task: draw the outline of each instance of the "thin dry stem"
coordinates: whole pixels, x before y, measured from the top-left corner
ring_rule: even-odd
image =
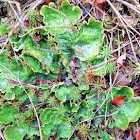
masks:
[[[17,9],[19,13],[20,14],[22,10],[21,11],[20,3],[15,1],[5,0],[3,0],[1,1],[8,2],[10,5],[11,3],[16,4]]]
[[[137,0],[132,0],[132,2],[136,5],[140,12],[140,5]]]
[[[3,139],[1,140],[6,140],[3,135],[2,131],[0,129],[0,137]]]
[[[104,124],[106,128],[106,124],[107,112],[107,106],[106,104],[105,116]]]
[[[137,9],[137,6],[134,5],[126,1],[122,0],[116,0],[119,2],[125,5],[133,10],[139,14],[140,14],[140,10]]]
[[[109,76],[110,82],[110,87],[112,90],[112,74],[110,72]],[[111,90],[111,97],[113,101],[113,94]]]
[[[21,21],[23,22],[28,16],[27,14],[24,16],[24,13],[18,19],[20,19],[21,21],[18,21],[17,24],[15,24],[11,31],[10,31],[6,40],[5,43],[3,45],[2,49],[1,49],[0,55],[3,51],[5,47],[9,41],[9,40],[12,35],[14,31],[18,26],[20,26]],[[43,2],[43,0],[37,0],[31,4],[31,6],[29,7],[29,9],[28,9],[30,11],[30,10],[34,10],[36,7],[37,6]],[[5,1],[9,2],[9,0],[5,0]],[[31,37],[32,37],[32,34]],[[24,25],[23,26],[24,27]],[[22,20],[21,19],[22,19]]]
[[[34,110],[37,120],[40,134],[40,140],[43,140],[42,137],[41,127],[38,115],[34,105],[31,99],[26,90],[22,84],[19,79],[16,78],[16,77],[11,71],[1,64],[0,65],[4,68],[9,72],[11,73],[9,74],[11,74],[15,77],[16,81],[18,81],[20,85],[21,85],[28,97]]]
[[[118,17],[125,28],[128,28],[126,27],[127,24],[128,27],[134,31],[139,35],[140,35],[140,33],[131,26],[123,17],[115,7],[110,1],[111,0],[106,0],[114,11]],[[125,24],[126,22],[126,25]]]
[[[16,16],[20,23],[21,23],[22,27],[22,29],[24,25],[18,14],[11,3],[9,1],[9,4],[13,10]]]
[[[79,0],[77,0],[80,5],[83,9],[85,9],[85,10],[90,17],[94,17],[87,11],[89,10],[86,10],[82,4]]]
[[[128,37],[130,41],[130,43],[132,48],[133,54],[134,54],[136,61],[136,62],[138,64],[137,58],[135,53],[134,48],[131,37],[130,37],[130,34],[128,28],[126,27],[125,23],[128,25],[128,27],[130,27],[132,30],[135,31],[137,34],[140,35],[140,33],[137,31],[121,16],[121,14],[118,12],[118,10],[115,8],[115,6],[110,2],[110,0],[107,0],[108,3],[109,3],[109,4],[117,15],[121,22],[125,28],[128,35]],[[124,22],[125,22],[125,23]]]

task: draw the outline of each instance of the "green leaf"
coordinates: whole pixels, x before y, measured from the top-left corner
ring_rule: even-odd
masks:
[[[127,103],[126,105],[122,106],[119,107],[119,111],[115,114],[112,116],[114,118],[116,126],[119,127],[119,128],[124,130],[127,129],[129,122],[134,122],[138,120],[140,116],[140,100],[137,99],[136,101],[132,100],[132,101]]]
[[[104,35],[102,34],[103,30],[102,25],[100,22],[95,21],[95,19],[94,18],[90,18],[88,22],[83,22],[79,32],[76,31],[72,29],[73,28],[76,28],[71,24],[75,23],[76,20],[78,20],[80,13],[81,15],[81,10],[76,7],[74,9],[72,4],[71,6],[67,1],[64,1],[59,9],[55,9],[56,6],[52,3],[51,2],[50,7],[44,6],[42,7],[41,12],[41,13],[44,17],[44,22],[49,26],[55,26],[55,28],[49,27],[45,29],[55,35],[55,38],[56,40],[59,44],[60,52],[62,52],[68,48],[69,46],[73,48],[76,56],[82,61],[91,60],[96,56],[98,55],[99,51],[99,47],[101,46],[103,38]],[[72,28],[65,28],[71,26]],[[63,28],[57,28],[60,27],[63,26]],[[73,14],[74,12],[74,16]]]
[[[29,56],[23,55],[25,56],[21,56],[22,59],[23,57],[23,61],[26,61],[28,63],[32,70],[33,71],[35,72],[47,74],[47,72],[46,71],[42,69],[42,65],[41,62],[36,59],[36,58]]]
[[[19,38],[15,36],[16,37],[11,38],[11,40],[14,44],[15,42],[15,51],[19,51],[21,46],[23,46],[22,55],[20,57],[24,62],[27,65],[35,72],[46,74],[47,74],[51,71],[58,74],[59,72],[60,63],[59,61],[59,57],[56,52],[57,51],[53,48],[50,49],[50,45],[48,41],[47,43],[47,39],[45,42],[41,41],[40,40],[37,44],[31,37],[26,37],[28,36],[19,39]],[[58,66],[59,64],[59,68]]]
[[[51,71],[58,74],[59,72],[59,68],[61,65],[60,60],[59,62],[59,57],[56,52],[56,50],[52,49],[51,50],[47,49],[44,49],[36,45],[31,38],[28,38],[24,43],[24,49],[21,57],[24,58],[25,55],[25,59],[31,66],[31,68],[37,72],[41,72],[42,71],[44,72],[45,69],[47,75],[50,71]],[[28,58],[27,60],[27,56],[28,56],[33,57],[33,58],[29,59],[29,57]],[[39,66],[36,66],[37,67],[39,68],[35,68],[35,66],[36,65],[39,64]],[[34,57],[34,60],[37,59],[34,63],[33,60],[33,59]],[[41,68],[41,71],[37,70],[40,68]],[[41,63],[41,67],[40,64],[40,62]]]
[[[104,131],[100,131],[100,133],[99,137],[102,138],[104,139],[102,140],[113,140],[113,139],[108,133]]]
[[[4,104],[0,109],[0,123],[6,123],[13,122],[19,115],[18,108],[17,107],[13,107],[13,106],[7,103],[8,104]]]
[[[122,96],[126,96],[127,101],[128,100],[131,100],[133,98],[134,94],[133,89],[129,87],[123,87],[119,85],[118,85],[112,89],[113,97],[114,98],[115,97]],[[109,99],[111,96],[110,94]]]
[[[15,98],[15,93],[7,92],[6,95],[6,99],[9,100],[14,100]]]
[[[82,61],[91,60],[99,54],[99,47],[101,46],[103,39],[104,36],[102,32],[103,32],[102,24],[99,22],[95,21],[95,19],[94,18],[90,18],[88,22],[87,24],[87,22],[83,22],[82,26],[78,35],[75,40],[75,42],[73,46],[72,47],[74,50],[76,56]]]
[[[59,7],[57,10],[54,3],[50,3],[50,6],[43,6],[41,10],[41,14],[44,16],[44,20],[43,20],[45,24],[49,26],[50,27],[46,27],[46,30],[52,34],[50,35],[55,35],[55,40],[58,44],[59,53],[61,53],[61,61],[65,67],[66,67],[68,72],[70,72],[69,63],[69,59],[71,56],[71,51],[72,53],[71,47],[74,42],[75,38],[76,38],[76,34],[78,34],[78,32],[72,29],[76,29],[76,27],[74,25],[78,20],[79,19],[82,12],[79,8],[74,6],[73,4],[69,4],[69,2],[67,1],[63,1],[62,3],[62,7]],[[59,28],[60,27],[62,28]]]
[[[79,108],[79,105],[75,104],[72,104],[71,111],[73,112],[77,112]]]
[[[46,124],[50,122],[52,117],[53,117],[54,113],[54,109],[45,109],[43,113],[41,115],[41,120],[43,124]]]
[[[10,88],[16,86],[14,85],[7,80],[5,78],[5,74],[4,76],[1,72],[0,75],[0,91],[4,92],[3,93],[7,91],[9,91]]]
[[[8,125],[10,126],[7,126],[5,130],[4,135],[7,140],[13,140],[11,139],[19,140],[23,140],[24,134],[25,136],[24,129],[25,128],[20,129],[22,128],[19,129],[16,125],[16,127],[12,125]]]
[[[112,89],[113,97],[114,98],[120,96],[126,96],[126,98],[124,102],[125,104],[120,105],[117,110],[120,110],[117,112],[116,110],[116,114],[115,112],[113,112],[113,116],[112,116],[115,121],[116,122],[113,122],[116,126],[123,130],[127,129],[129,122],[133,122],[137,121],[138,117],[139,119],[140,113],[140,100],[135,100],[137,101],[131,100],[133,98],[134,94],[134,93],[132,89],[132,88],[127,87],[123,87],[118,85]],[[107,100],[111,100],[111,95],[109,95]]]
[[[21,103],[25,102],[25,101],[29,100],[27,95],[24,90],[22,86],[18,85],[19,86],[15,86],[15,87],[10,89],[10,91],[12,94],[16,94],[15,95],[16,102],[17,101]]]
[[[20,61],[16,62],[15,58],[9,58],[8,55],[9,55],[8,52],[4,51],[4,52],[0,54],[0,73],[1,71],[0,76],[1,76],[0,81],[0,90],[3,92],[8,91],[11,87],[15,86],[13,84],[8,81],[8,80],[17,81],[18,78],[18,76],[21,81],[26,82],[30,80],[31,81],[35,79],[35,77],[33,73],[29,67],[26,67],[26,69],[24,69],[22,63]]]
[[[5,138],[8,140],[14,140],[12,139],[17,140],[23,140],[23,138],[26,134],[30,136],[36,135],[39,136],[39,131],[37,129],[30,126],[29,123],[26,122],[25,124],[22,120],[20,122],[19,120],[19,125],[17,125],[17,123],[12,124],[14,125],[8,125],[5,130],[4,133]]]
[[[49,136],[47,137],[52,136],[54,136],[57,129],[57,136],[56,138],[58,139],[63,138],[67,138],[71,137],[73,129],[72,130],[72,126],[69,125],[68,122],[61,120],[59,119],[61,118],[55,117],[54,116],[48,124],[44,124],[46,125],[42,128],[45,135]]]
[[[119,112],[116,114],[112,116],[115,121],[115,126],[119,127],[119,128],[124,130],[127,129],[129,122],[128,118],[125,116],[125,114],[120,111],[121,112]]]
[[[59,128],[58,127],[57,135],[58,133],[58,137],[65,138],[70,138],[72,134],[73,129],[71,125],[70,126],[67,122],[63,122],[62,126],[61,124]]]
[[[47,124],[45,124],[45,125],[42,129],[44,134],[49,137],[50,136],[54,136],[55,134],[55,132],[60,124],[61,124],[61,119],[57,117],[52,117],[51,121]]]
[[[50,34],[55,34],[60,32],[65,28],[58,28],[64,26],[70,27],[68,26],[73,26],[74,29],[73,23],[74,25],[79,18],[82,13],[82,12],[79,8],[74,6],[73,4],[69,4],[69,2],[68,1],[64,1],[63,3],[62,1],[62,7],[60,7],[57,9],[56,10],[56,5],[54,3],[50,3],[50,4],[49,8],[48,6],[43,6],[41,10],[41,14],[44,16],[44,20],[43,21],[49,26],[53,26],[49,28],[45,28],[50,32],[52,33]]]
[[[71,140],[79,140],[78,137],[74,137],[76,138],[71,138]]]
[[[23,43],[25,42],[26,36],[22,37],[23,38],[18,38],[18,34],[16,34],[16,35],[11,37],[10,39],[11,41],[14,45],[14,50],[17,52],[23,49],[24,47]]]
[[[87,106],[87,103],[86,102],[82,102],[79,107],[79,108],[78,112],[81,117],[85,120],[87,120],[91,118],[93,114],[89,109]]]
[[[126,96],[126,98],[124,102],[131,100],[134,96],[134,92],[132,88],[125,86],[123,87],[119,85],[118,85],[112,89],[112,92],[113,98],[120,96]],[[109,94],[107,100],[112,100],[111,94]]]
[[[53,91],[54,91],[57,98],[63,102],[64,102],[69,99],[73,99],[73,95],[77,94],[79,91],[78,90],[74,85],[66,87],[67,86],[63,85],[59,87],[55,87]]]

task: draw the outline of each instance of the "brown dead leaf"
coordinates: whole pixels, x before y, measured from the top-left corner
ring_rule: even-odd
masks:
[[[139,20],[138,18],[135,18],[131,16],[129,16],[125,14],[123,15],[122,15],[125,20],[133,27],[135,27],[137,24]],[[118,20],[118,24],[119,26],[124,28],[124,27],[120,20]],[[124,21],[124,24],[126,24],[126,27],[127,25]],[[129,28],[129,27],[128,26],[128,28]]]
[[[126,97],[127,96],[120,96],[116,97],[110,102],[117,107],[118,106],[122,104]]]
[[[44,4],[49,6],[49,3],[53,1],[51,0],[47,0],[44,2],[46,3]]]
[[[126,86],[130,84],[130,81],[123,73],[119,72],[117,76],[115,82],[115,86],[116,84],[122,86]]]

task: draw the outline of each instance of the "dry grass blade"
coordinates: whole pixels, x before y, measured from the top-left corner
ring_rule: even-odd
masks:
[[[15,77],[16,81],[18,81],[18,82],[22,87],[27,95],[34,110],[37,120],[40,134],[40,140],[44,140],[42,138],[41,126],[37,112],[35,107],[32,101],[32,100],[28,94],[28,93],[19,79],[16,78],[16,77],[11,71],[1,64],[0,65],[5,69],[11,74]]]
[[[110,2],[110,0],[106,0],[114,11],[120,20],[123,26],[124,26],[128,35],[128,37],[130,41],[131,47],[132,47],[132,50],[137,64],[138,66],[138,61],[136,56],[136,54],[134,50],[134,47],[132,42],[132,39],[131,40],[130,34],[128,29],[127,26],[132,29],[132,30],[135,31],[137,34],[140,35],[140,33],[136,30],[124,19],[123,16],[119,13],[119,11],[115,8],[115,6]],[[128,25],[126,26],[126,25]],[[126,24],[125,24],[126,23]]]
[[[137,6],[134,5],[130,3],[123,0],[116,0],[119,2],[125,5],[135,11],[139,14],[140,14],[140,9],[137,9]]]
[[[20,23],[24,21],[27,17],[27,14],[24,16],[25,13],[24,13],[17,19],[20,19],[14,26],[11,31],[10,31],[6,40],[5,43],[4,43],[2,48],[0,54],[2,53],[5,47],[9,41],[9,40],[13,33],[15,29],[19,26],[20,26]],[[37,1],[33,2],[29,8],[29,12],[31,10],[33,10],[39,5],[43,2],[45,1],[42,0],[35,0]],[[2,0],[5,1],[10,2],[12,1],[6,0]],[[14,10],[14,12],[15,12],[15,11]],[[21,21],[21,19],[22,19],[22,20]],[[24,25],[23,26],[24,28]]]
[[[21,11],[20,3],[18,2],[7,0],[2,0],[2,1],[10,3],[16,4],[16,6],[20,15]]]
[[[19,15],[14,8],[11,3],[13,3],[17,5],[17,8],[20,14],[21,10],[19,7],[20,7],[20,6],[18,2],[15,2],[15,3],[11,1],[7,0],[2,0],[8,2],[13,10],[19,21],[17,22],[19,23],[16,23],[8,35],[8,37],[5,42],[1,50],[0,54],[3,52],[4,48],[9,41],[9,40],[13,33],[16,28],[21,24],[24,29],[23,21],[27,18],[27,13],[24,17],[24,12],[19,18]],[[37,119],[39,130],[40,136],[40,140],[42,140],[42,136],[41,127],[40,121],[35,107],[31,99],[28,95],[27,91],[26,90],[22,84],[19,79],[16,78],[14,74],[15,79],[17,79],[17,80],[23,88],[29,99],[33,108]],[[37,1],[39,0],[36,1],[31,5],[29,9],[33,9],[32,10],[36,8],[36,6],[37,6],[43,2],[43,0],[41,0]],[[6,68],[11,74],[12,72],[10,71]],[[3,140],[6,140],[4,139],[3,139],[2,134],[1,136]],[[16,59],[16,56],[15,57]]]
[[[2,140],[6,140],[5,139],[0,129],[0,136]]]
[[[7,38],[3,45],[2,49],[1,50],[0,54],[3,52],[4,48],[7,44],[8,43],[10,38],[12,35],[14,31],[19,25],[19,23],[17,23],[12,29],[9,33]]]
[[[82,4],[81,1],[77,0],[80,5],[83,9],[85,9],[86,13],[91,17],[94,17],[87,11],[89,10],[86,10]]]
[[[106,0],[114,11],[115,13],[118,17],[125,28],[127,28],[126,25],[131,29],[137,33],[139,36],[140,34],[140,33],[131,26],[123,17],[115,7],[111,2],[110,0]],[[126,24],[125,25],[125,23],[126,23]]]
[[[139,10],[140,10],[140,5],[137,0],[132,0],[132,2],[136,5]]]

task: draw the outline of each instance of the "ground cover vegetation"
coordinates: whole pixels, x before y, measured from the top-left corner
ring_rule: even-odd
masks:
[[[19,1],[5,0],[0,1],[0,64],[0,136],[2,140],[86,140],[122,140],[129,139],[140,140],[140,123],[139,119],[140,115],[140,31],[139,25],[140,13],[140,5],[138,1],[134,0],[130,1],[114,0],[68,0],[28,0]]]

